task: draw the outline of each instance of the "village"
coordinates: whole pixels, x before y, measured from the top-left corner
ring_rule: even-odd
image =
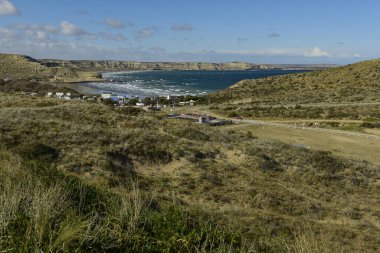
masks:
[[[47,92],[46,97],[69,100],[81,100],[101,103],[117,107],[135,107],[143,109],[146,111],[160,111],[164,108],[168,108],[171,113],[167,115],[167,118],[172,119],[177,119],[190,120],[195,123],[202,124],[206,124],[212,126],[218,126],[232,124],[234,121],[221,119],[206,114],[184,113],[179,114],[175,113],[172,113],[174,108],[179,107],[187,107],[194,106],[198,101],[200,97],[190,96],[174,96],[170,95],[158,97],[150,97],[140,98],[137,96],[133,96],[129,97],[124,95],[120,95],[113,93],[105,92],[98,95],[89,95],[75,94],[68,92]]]

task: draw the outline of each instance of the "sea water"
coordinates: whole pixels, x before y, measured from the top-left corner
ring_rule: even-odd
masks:
[[[297,70],[284,70],[273,69],[269,70],[233,71],[135,71],[125,72],[103,73],[104,82],[90,83],[82,84],[91,89],[93,93],[113,92],[120,95],[145,97],[175,95],[202,95],[224,89],[244,79],[254,79],[278,75],[305,72]]]

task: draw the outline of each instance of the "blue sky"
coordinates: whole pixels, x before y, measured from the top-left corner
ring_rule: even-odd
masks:
[[[26,54],[36,58],[89,59],[103,59],[149,61],[197,61],[216,62],[243,61],[259,63],[332,63],[342,64],[380,57],[380,1],[376,0],[280,0],[229,0],[123,0],[0,0],[0,52]]]

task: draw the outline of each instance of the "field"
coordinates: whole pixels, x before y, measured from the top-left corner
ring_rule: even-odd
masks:
[[[97,251],[142,252],[151,251],[186,252],[348,252],[378,252],[380,233],[380,170],[377,156],[378,144],[369,140],[362,142],[354,138],[338,137],[286,129],[245,125],[214,127],[195,124],[185,120],[167,119],[164,112],[145,112],[136,108],[119,108],[83,101],[69,101],[2,93],[0,99],[1,187],[0,200],[7,204],[0,215],[0,246],[6,249],[20,251]],[[293,145],[295,143],[311,145],[311,149]]]

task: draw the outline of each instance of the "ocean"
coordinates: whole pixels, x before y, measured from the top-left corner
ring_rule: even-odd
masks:
[[[103,73],[104,82],[90,83],[83,83],[82,85],[93,93],[111,92],[120,95],[146,97],[173,95],[202,95],[224,89],[244,79],[254,79],[278,75],[305,72],[298,70],[283,70],[274,69],[270,70],[234,71],[136,71],[108,73]]]

